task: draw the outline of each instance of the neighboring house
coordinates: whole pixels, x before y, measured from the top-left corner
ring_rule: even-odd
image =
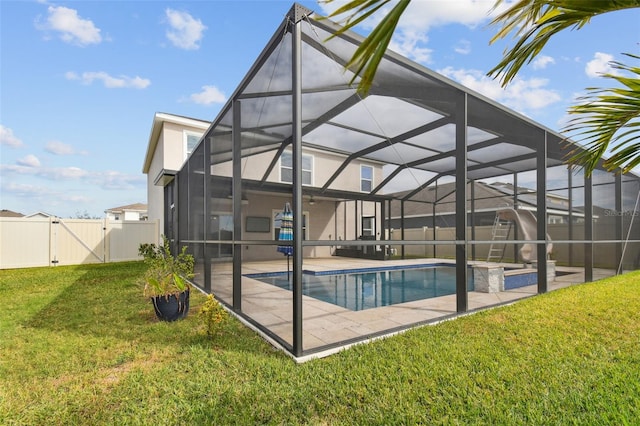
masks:
[[[108,220],[113,221],[133,221],[148,220],[148,215],[147,213],[148,209],[147,204],[139,203],[133,204],[117,207],[105,210],[106,216]]]
[[[2,209],[0,212],[0,217],[24,218],[26,219],[37,218],[43,218],[56,217],[53,215],[49,214],[45,212],[38,211],[27,215],[20,213],[14,212],[10,210]]]
[[[348,164],[340,175],[332,178],[333,171],[345,161],[346,155],[326,150],[306,147],[302,155],[303,169],[302,173],[303,185],[308,192],[303,198],[304,207],[303,238],[317,240],[378,239],[384,234],[379,202],[389,198],[384,196],[370,196],[369,192],[382,180],[382,163],[374,160],[359,159]],[[178,225],[179,203],[174,177],[209,126],[210,122],[158,112],[154,119],[143,168],[147,176],[149,211],[149,220],[160,220],[160,232],[170,236]],[[263,176],[264,165],[272,162],[273,153],[257,154],[243,159],[242,233],[254,240],[278,240],[280,216],[285,202],[291,202],[291,192],[287,189],[292,181],[292,152],[290,148],[283,150],[276,164]],[[207,224],[207,231],[211,240],[232,240],[233,220],[231,197],[231,161],[225,161],[211,166],[212,213]],[[248,260],[266,259],[282,256],[269,246],[253,248],[242,255]],[[305,256],[328,256],[335,253],[335,247],[325,246],[305,249]],[[231,244],[218,244],[212,257],[231,257]],[[204,222],[192,224],[192,232],[200,232],[204,227]],[[324,189],[315,185],[329,181],[332,183]],[[197,212],[189,211],[188,215],[193,219],[197,217]],[[353,200],[352,194],[363,196],[357,202]],[[194,178],[201,178],[203,173],[194,171]],[[357,210],[357,219],[352,212]]]
[[[20,213],[5,209],[1,209],[3,210],[0,210],[0,217],[10,217],[14,218],[23,217],[25,216],[21,213]]]
[[[56,216],[45,212],[38,211],[38,212],[33,213],[25,216],[25,218],[47,218],[54,217]]]
[[[455,227],[455,183],[445,183],[427,188],[412,196],[411,201],[404,201],[404,228],[437,227]],[[504,208],[515,208],[535,212],[537,203],[537,192],[527,188],[519,187],[515,197],[513,184],[498,182],[490,184],[475,180],[471,188],[472,183],[468,183],[468,194],[474,193],[473,212],[473,225],[478,226],[484,226],[493,224],[497,211]],[[557,194],[547,193],[547,223],[552,224],[567,224],[570,216],[573,223],[579,223],[584,221],[583,207],[571,206],[571,214],[569,213],[570,205],[568,198]],[[400,202],[396,201],[392,203],[390,226],[397,229],[401,227],[400,218],[401,207]],[[406,191],[389,194],[397,199],[401,199],[412,191]],[[468,208],[469,214],[468,223],[471,224],[471,204]],[[431,212],[425,214],[425,210]],[[425,204],[429,206],[426,210]]]

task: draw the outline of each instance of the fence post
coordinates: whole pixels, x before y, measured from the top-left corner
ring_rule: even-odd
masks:
[[[57,236],[59,220],[57,217],[49,217],[49,248],[50,246],[49,255],[49,266],[57,266],[59,261],[57,258]]]
[[[102,222],[103,240],[103,255],[104,263],[107,263],[111,261],[110,242],[110,238],[111,230],[109,226],[109,222],[107,217],[105,217]]]

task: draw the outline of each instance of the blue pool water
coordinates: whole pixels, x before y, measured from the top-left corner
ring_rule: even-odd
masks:
[[[359,270],[359,272],[337,271],[341,273],[325,273],[319,274],[303,273],[303,294],[353,311],[357,311],[447,295],[455,294],[456,283],[455,268],[448,266],[435,266],[406,269]],[[248,276],[263,282],[277,286],[284,289],[292,290],[292,278],[287,279],[287,274],[252,274]],[[471,270],[469,276],[467,287],[469,291],[473,291],[473,282]]]

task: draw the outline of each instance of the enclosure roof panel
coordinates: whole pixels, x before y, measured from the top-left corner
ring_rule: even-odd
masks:
[[[377,161],[384,164],[385,182],[373,189],[371,193],[386,194],[401,186],[399,180],[406,179],[405,186],[419,188],[433,178],[454,175],[462,162],[466,162],[468,179],[483,179],[563,164],[568,147],[582,149],[559,134],[421,65],[390,51],[383,57],[369,94],[363,97],[355,91],[358,78],[353,81],[353,70],[344,68],[364,38],[350,31],[336,36],[339,26],[327,19],[319,19],[312,13],[299,13],[300,23],[293,22],[290,13],[284,20],[205,136],[214,138],[211,149],[212,163],[231,160],[231,132],[238,132],[243,157],[272,151],[274,161],[264,166],[263,176],[269,175],[279,155],[292,143],[293,28],[297,23],[301,30],[301,104],[302,146],[321,147],[342,155],[343,163],[329,179],[313,184],[324,189],[331,187],[347,165],[357,159]],[[466,158],[456,158],[456,137],[463,135],[467,149]],[[232,104],[240,103],[240,118],[233,119]],[[546,150],[545,164],[539,164],[539,150]],[[430,178],[416,177],[423,173]]]

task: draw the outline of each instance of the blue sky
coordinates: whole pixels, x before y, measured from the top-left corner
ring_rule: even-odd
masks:
[[[293,3],[289,1],[249,0],[217,1],[0,1],[0,208],[28,214],[41,211],[67,218],[85,213],[102,218],[105,209],[146,201],[146,177],[141,172],[154,112],[164,112],[212,121],[253,63]],[[474,0],[414,0],[400,25],[392,46],[396,51],[475,90],[557,131],[566,123],[566,109],[587,87],[609,85],[597,76],[610,70],[608,61],[625,59],[621,52],[640,54],[640,10],[631,10],[598,17],[584,28],[554,37],[535,62],[522,70],[517,80],[505,89],[484,74],[499,61],[506,43],[488,44],[496,29],[487,27],[494,1]],[[324,14],[336,7],[300,0],[304,6]],[[358,30],[365,35],[369,28],[365,27]]]

